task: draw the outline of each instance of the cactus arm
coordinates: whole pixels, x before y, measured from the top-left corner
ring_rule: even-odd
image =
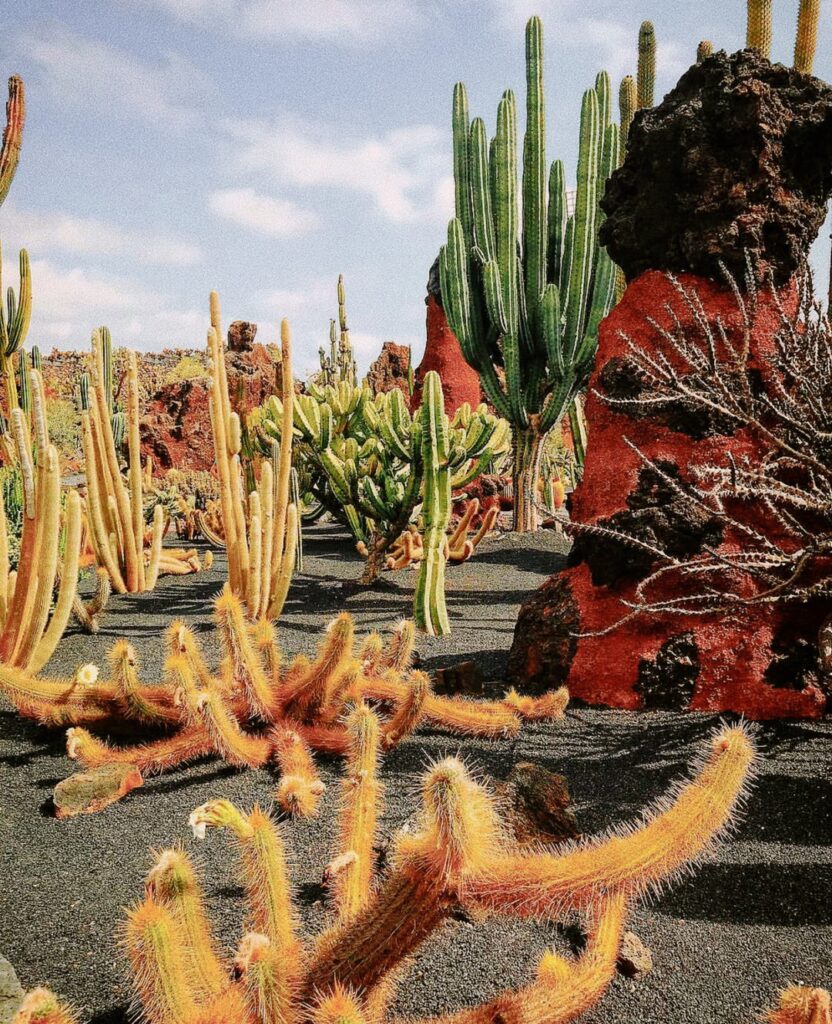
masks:
[[[562,856],[545,854],[529,857],[503,856],[466,882],[466,898],[476,907],[509,911],[518,916],[546,915],[593,905],[602,891],[619,892],[635,898],[675,873],[709,847],[717,835],[729,825],[735,805],[741,797],[756,753],[744,730],[725,728],[714,735],[700,771],[677,790],[674,800],[646,819],[640,827],[621,831],[607,839],[588,843]]]
[[[284,589],[288,590],[288,582],[294,569],[296,543],[297,521],[291,516],[290,491],[292,460],[292,434],[294,391],[294,380],[292,372],[292,340],[288,320],[281,321],[282,391],[283,418],[281,432],[280,458],[275,480],[274,516],[275,523],[270,577],[272,594],[269,613],[273,618],[278,616],[285,600]],[[292,517],[292,523],[287,522]]]
[[[284,553],[274,585],[272,600],[269,609],[269,617],[276,620],[281,614],[286,601],[297,559],[298,541],[300,534],[300,521],[296,504],[289,504],[286,519],[286,543]]]
[[[354,919],[370,898],[372,890],[375,840],[381,788],[377,776],[377,767],[379,743],[379,724],[377,716],[364,703],[359,703],[352,712],[347,722],[348,746],[345,777],[342,784],[342,799],[339,817],[339,834],[335,857],[330,866],[329,872],[339,919],[344,922]]]
[[[6,120],[0,152],[0,206],[7,196],[18,165],[25,119],[25,93],[23,81],[18,75],[12,75],[8,83],[8,98],[6,106]]]
[[[656,72],[656,41],[654,25],[649,21],[645,21],[640,25],[638,45],[637,90],[638,109],[654,107],[655,76]],[[770,6],[771,0],[761,0]],[[760,0],[749,0],[751,4]]]
[[[228,968],[221,960],[207,918],[202,891],[193,864],[182,849],[168,849],[157,853],[145,883],[146,894],[168,909],[183,938],[183,947],[186,952],[185,971],[190,984],[201,1000],[217,996],[228,986]]]
[[[211,740],[203,728],[196,726],[183,729],[172,736],[142,744],[125,747],[113,747],[93,736],[85,729],[76,727],[70,728],[67,733],[67,751],[70,758],[78,760],[83,766],[93,768],[103,764],[122,763],[134,765],[143,775],[159,773],[205,756],[213,751]]]
[[[128,399],[127,422],[128,438],[129,486],[133,520],[132,529],[136,547],[138,589],[142,592],[147,589],[144,559],[144,511],[142,469],[139,424],[140,415],[137,359],[135,351],[129,350],[128,355],[127,388]]]
[[[549,179],[548,236],[548,281],[557,284],[560,279],[560,270],[564,254],[565,233],[568,216],[565,174],[563,162],[555,159],[551,165]]]
[[[145,579],[146,589],[150,591],[154,590],[158,579],[160,569],[165,529],[165,521],[164,512],[161,503],[154,508],[152,525],[151,540],[148,556],[148,564],[146,568]]]
[[[757,49],[763,57],[769,59],[771,54],[772,34],[772,0],[747,0],[747,28],[746,47]]]
[[[127,593],[127,587],[109,540],[107,527],[104,518],[99,476],[96,467],[95,441],[92,430],[91,417],[89,411],[83,411],[81,415],[81,429],[87,488],[86,508],[91,530],[91,538],[95,548],[96,558],[107,570],[117,593]]]
[[[800,0],[797,31],[794,55],[794,68],[805,74],[812,74],[817,45],[821,6],[821,0]]]
[[[57,600],[48,626],[36,643],[27,661],[26,670],[34,674],[40,672],[54,652],[65,630],[68,623],[77,589],[78,567],[80,551],[81,525],[81,502],[77,491],[72,490],[67,494],[66,505],[66,525],[64,541],[64,552],[60,575],[60,583]]]
[[[181,932],[170,909],[148,896],[142,903],[128,911],[125,933],[125,946],[130,963],[134,986],[146,1018],[156,1024],[192,1024],[197,1018],[197,998],[187,977]]]
[[[240,573],[236,524],[234,509],[234,496],[229,458],[225,409],[228,393],[223,389],[224,371],[224,353],[218,329],[212,326],[208,332],[208,346],[212,369],[212,381],[209,402],[215,457],[220,484],[220,494],[222,517],[228,561],[229,578],[233,588],[239,593],[243,585]],[[215,306],[218,310],[218,298],[214,301],[215,293],[211,293],[211,310],[213,319]]]
[[[279,767],[281,778],[275,793],[276,803],[285,813],[301,817],[310,817],[317,813],[320,798],[325,788],[316,770],[309,745],[296,730],[280,725],[270,733],[273,749],[273,756]]]
[[[423,719],[426,701],[431,691],[429,677],[423,672],[413,672],[407,682],[405,696],[395,705],[392,716],[383,723],[381,739],[383,749],[387,750],[397,745],[405,738],[414,732]]]
[[[226,583],[215,604],[215,617],[223,653],[231,665],[233,679],[243,692],[251,715],[266,721],[273,721],[277,709],[275,696],[252,641],[242,602]]]
[[[545,103],[543,85],[543,32],[540,19],[532,16],[526,25],[526,73],[527,77],[526,122],[523,161],[523,244],[525,264],[525,299],[530,328],[533,332],[536,327],[539,307],[547,276],[547,195],[545,125]]]
[[[452,128],[455,194],[455,216],[460,221],[466,241],[470,242],[472,235],[472,222],[471,199],[469,183],[469,147],[470,129],[467,93],[464,84],[460,82],[455,85],[453,93],[452,118]]]

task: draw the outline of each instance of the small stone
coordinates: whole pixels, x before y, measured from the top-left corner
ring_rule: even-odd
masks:
[[[9,961],[0,955],[0,1024],[11,1024],[16,1015],[24,996],[24,991],[13,967]]]
[[[109,764],[87,771],[79,772],[60,782],[55,788],[53,797],[56,817],[65,818],[84,813],[94,813],[119,800],[134,789],[143,785],[143,780],[139,770],[132,764]]]
[[[434,676],[433,687],[435,693],[439,695],[481,695],[483,687],[483,680],[480,668],[474,661],[465,661],[449,667],[438,669]]]
[[[495,787],[499,810],[512,829],[518,844],[556,844],[580,837],[580,832],[577,821],[571,808],[571,799],[566,778],[531,762],[519,762],[512,769],[506,780]]]
[[[623,937],[617,960],[617,968],[620,974],[628,978],[634,978],[641,974],[651,971],[653,964],[651,951],[634,932],[626,931]]]

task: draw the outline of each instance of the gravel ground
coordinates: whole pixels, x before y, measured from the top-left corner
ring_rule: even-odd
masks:
[[[634,915],[632,927],[653,952],[654,970],[636,981],[617,979],[587,1024],[749,1022],[787,981],[832,986],[832,722],[782,723],[761,728],[762,766],[739,830],[701,870]],[[124,1024],[129,992],[113,937],[125,907],[139,896],[149,850],[180,841],[200,859],[215,921],[227,945],[233,946],[240,933],[242,906],[230,844],[216,832],[201,844],[190,839],[186,816],[203,801],[222,794],[245,807],[269,801],[275,779],[268,771],[235,772],[212,760],[167,774],[100,814],[60,823],[49,814],[50,790],[75,767],[64,755],[62,737],[25,723],[0,705],[0,952],[15,965],[25,987],[46,983],[76,1004],[85,1020],[98,1024]],[[683,772],[692,752],[714,724],[713,716],[624,713],[582,708],[571,710],[563,724],[526,727],[515,741],[464,740],[423,731],[386,757],[381,773],[386,792],[385,831],[404,820],[418,804],[418,779],[428,760],[459,752],[473,768],[500,779],[517,760],[534,760],[568,777],[581,827],[589,834],[633,817]],[[552,533],[492,541],[469,563],[449,571],[449,602],[454,628],[451,638],[419,642],[428,669],[474,657],[496,689],[503,672],[518,605],[524,594],[562,561],[563,542]],[[492,921],[450,923],[422,949],[402,980],[397,1011],[402,1015],[439,1013],[487,999],[500,989],[529,979],[535,959],[547,945],[569,950],[569,933],[556,925]],[[324,622],[345,607],[354,613],[359,630],[386,626],[409,611],[414,573],[387,575],[379,588],[363,594],[350,585],[361,569],[344,536],[331,526],[308,531],[304,574],[295,584],[279,631],[285,651],[311,651]],[[222,583],[220,557],[213,571],[196,577],[163,580],[152,595],[113,599],[100,636],[67,635],[49,671],[69,672],[82,661],[100,660],[115,637],[128,635],[138,647],[146,679],[158,674],[163,653],[159,634],[174,614],[210,633],[209,600]],[[319,879],[332,847],[338,764],[317,758],[329,787],[319,819],[285,825],[304,928],[314,934],[326,914]]]

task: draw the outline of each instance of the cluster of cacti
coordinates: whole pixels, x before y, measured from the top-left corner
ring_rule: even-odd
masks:
[[[325,874],[333,915],[325,931],[308,945],[299,933],[281,829],[258,807],[246,815],[227,800],[212,800],[193,811],[188,821],[197,837],[204,838],[209,828],[228,829],[239,851],[248,912],[247,925],[232,966],[223,959],[207,914],[196,868],[180,846],[157,853],[146,881],[144,898],[128,910],[124,938],[139,1016],[147,1024],[205,1024],[218,1021],[261,1024],[307,1020],[316,1023],[385,1021],[401,967],[442,924],[461,911],[550,920],[578,912],[586,919],[587,945],[575,960],[546,951],[530,984],[447,1018],[461,1024],[494,1024],[499,1021],[568,1022],[595,1004],[611,982],[630,909],[641,896],[666,884],[702,854],[728,825],[754,758],[753,746],[742,729],[722,729],[712,739],[698,771],[638,824],[557,852],[523,849],[511,841],[488,788],[473,779],[459,759],[449,757],[433,766],[423,778],[421,819],[416,830],[402,829],[395,839],[389,870],[377,882],[373,851],[381,796],[376,760],[383,724],[360,702],[345,724],[346,773],[336,846]],[[29,999],[36,1008],[52,999],[53,1021],[69,1021],[68,1011],[42,989]]]
[[[499,414],[511,421],[514,435],[515,530],[536,529],[538,517],[535,496],[543,437],[564,415],[588,380],[597,346],[598,327],[615,299],[615,266],[597,242],[601,215],[599,204],[605,181],[619,162],[619,128],[611,122],[610,81],[605,72],[598,75],[595,87],[586,91],[582,102],[577,182],[573,211],[568,210],[564,163],[546,164],[542,24],[535,16],[526,28],[527,92],[522,184],[522,222],[518,207],[515,93],[506,90],[498,107],[496,136],[489,147],[483,120],[469,120],[466,90],[460,82],[454,90],[453,121],[456,216],[449,225],[447,242],[439,256],[444,308],[467,361],[480,373],[483,390]]]
[[[17,571],[11,571],[9,559],[9,533],[5,509],[0,509],[0,662],[32,672],[38,672],[51,657],[66,627],[76,593],[81,532],[81,501],[76,491],[67,492],[62,524],[60,464],[57,451],[50,442],[46,420],[43,385],[39,371],[30,370],[30,420],[18,404],[11,412],[10,431],[22,488],[22,523]],[[53,609],[53,592],[59,579],[58,595]]]
[[[241,460],[242,430],[239,415],[231,409],[218,295],[212,291],[210,298],[211,326],[208,333],[211,380],[210,409],[216,464],[219,480],[222,539],[227,553],[229,581],[232,591],[245,603],[249,617],[275,619],[281,614],[296,566],[299,534],[298,508],[291,495],[292,439],[294,388],[291,358],[291,336],[288,321],[283,320],[281,326],[282,396],[281,404],[282,443],[272,445],[271,458],[261,462],[259,480],[254,480]]]
[[[112,350],[109,330],[102,328],[92,333],[91,375],[83,374],[80,383],[81,427],[86,483],[86,510],[92,544],[98,565],[108,572],[113,589],[120,594],[154,590],[159,573],[165,526],[163,508],[156,506],[149,548],[145,546],[142,464],[139,441],[139,412],[136,352],[129,352],[127,379],[127,414],[113,411]],[[128,447],[128,480],[123,479],[119,456],[126,433]]]
[[[432,550],[433,537],[442,538],[451,512],[451,489],[463,486],[484,469],[493,456],[507,446],[507,424],[488,413],[484,405],[474,410],[464,404],[450,421],[445,413],[441,384],[435,371],[425,377],[422,406],[411,414],[399,389],[373,396],[368,387],[354,387],[343,381],[336,387],[307,386],[307,393],[295,396],[293,425],[300,436],[298,441],[315,461],[326,481],[330,512],[350,528],[360,553],[367,559],[362,582],[372,583],[384,566],[390,548],[407,528],[419,503],[431,542],[426,546]],[[281,402],[274,397],[251,418],[265,439],[283,438],[285,415]],[[443,602],[439,594],[439,573],[426,591],[430,602]]]
[[[474,527],[474,520],[480,515],[479,499],[474,498],[465,502],[465,509],[455,524],[451,524],[446,532],[444,547],[444,555],[447,562],[458,564],[466,561],[472,557],[480,543],[484,539],[494,530],[499,514],[499,508],[491,507],[481,516],[479,524]],[[418,565],[425,556],[425,544],[423,535],[417,524],[411,524],[390,548],[386,563],[386,569],[397,570]]]
[[[351,344],[346,315],[345,294],[343,275],[339,275],[337,285],[338,314],[337,327],[334,319],[330,321],[330,350],[328,356],[323,346],[319,350],[319,354],[321,370],[317,382],[322,386],[335,386],[343,380],[354,387],[357,383],[357,375],[356,362]]]
[[[798,71],[809,74],[813,72],[814,60],[817,44],[820,16],[821,0],[800,0],[793,64]],[[766,58],[771,60],[773,0],[747,0],[747,21],[746,46],[757,50]]]
[[[424,722],[456,733],[496,737],[516,734],[523,720],[562,719],[569,698],[563,688],[538,698],[524,698],[511,691],[502,701],[474,701],[436,697],[425,674],[411,669],[415,628],[411,621],[400,622],[387,643],[375,632],[358,646],[351,617],[345,612],[331,623],[313,661],[300,654],[284,665],[272,624],[264,618],[251,625],[241,602],[227,585],[215,604],[217,635],[224,656],[217,672],[211,672],[193,632],[179,620],[168,629],[164,680],[150,685],[139,680],[136,652],[126,640],[117,641],[110,654],[111,678],[101,680],[96,665],[84,665],[70,678],[38,678],[33,672],[0,664],[0,691],[22,714],[50,727],[71,727],[67,735],[68,754],[90,770],[117,763],[134,766],[141,774],[160,772],[196,758],[215,755],[238,767],[256,767],[275,762],[282,774],[275,798],[284,810],[301,814],[314,814],[322,789],[310,752],[342,753],[349,744],[342,716],[360,698],[372,699],[389,710],[381,726],[381,746],[392,748]],[[121,747],[111,746],[88,729],[107,729],[116,724],[157,733],[145,742]]]

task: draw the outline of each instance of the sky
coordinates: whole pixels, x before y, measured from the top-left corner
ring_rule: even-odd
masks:
[[[700,38],[732,51],[744,43],[746,0],[330,0],[0,0],[0,74],[20,73],[27,89],[27,120],[19,171],[0,214],[5,286],[16,281],[18,247],[27,246],[32,264],[34,307],[28,345],[84,349],[94,326],[108,324],[118,344],[145,350],[205,346],[209,289],[220,291],[224,320],[254,320],[261,342],[276,341],[282,316],[292,321],[298,374],[312,370],[336,309],[336,275],[345,275],[348,317],[360,367],[365,370],[386,339],[412,345],[417,360],[424,346],[425,284],[453,209],[450,113],[453,84],[465,80],[472,110],[493,132],[497,102],[507,86],[524,96],[524,24],[529,14],[540,14],[544,21],[549,159],[561,156],[574,171],[581,94],[602,67],[610,72],[616,94],[619,78],[635,70],[638,27],[643,18],[654,20],[658,41],[657,94],[663,96],[693,59]],[[791,62],[798,0],[775,0],[774,58]],[[826,0],[816,74],[832,76],[832,0]],[[828,273],[827,241],[815,256],[819,276]]]

